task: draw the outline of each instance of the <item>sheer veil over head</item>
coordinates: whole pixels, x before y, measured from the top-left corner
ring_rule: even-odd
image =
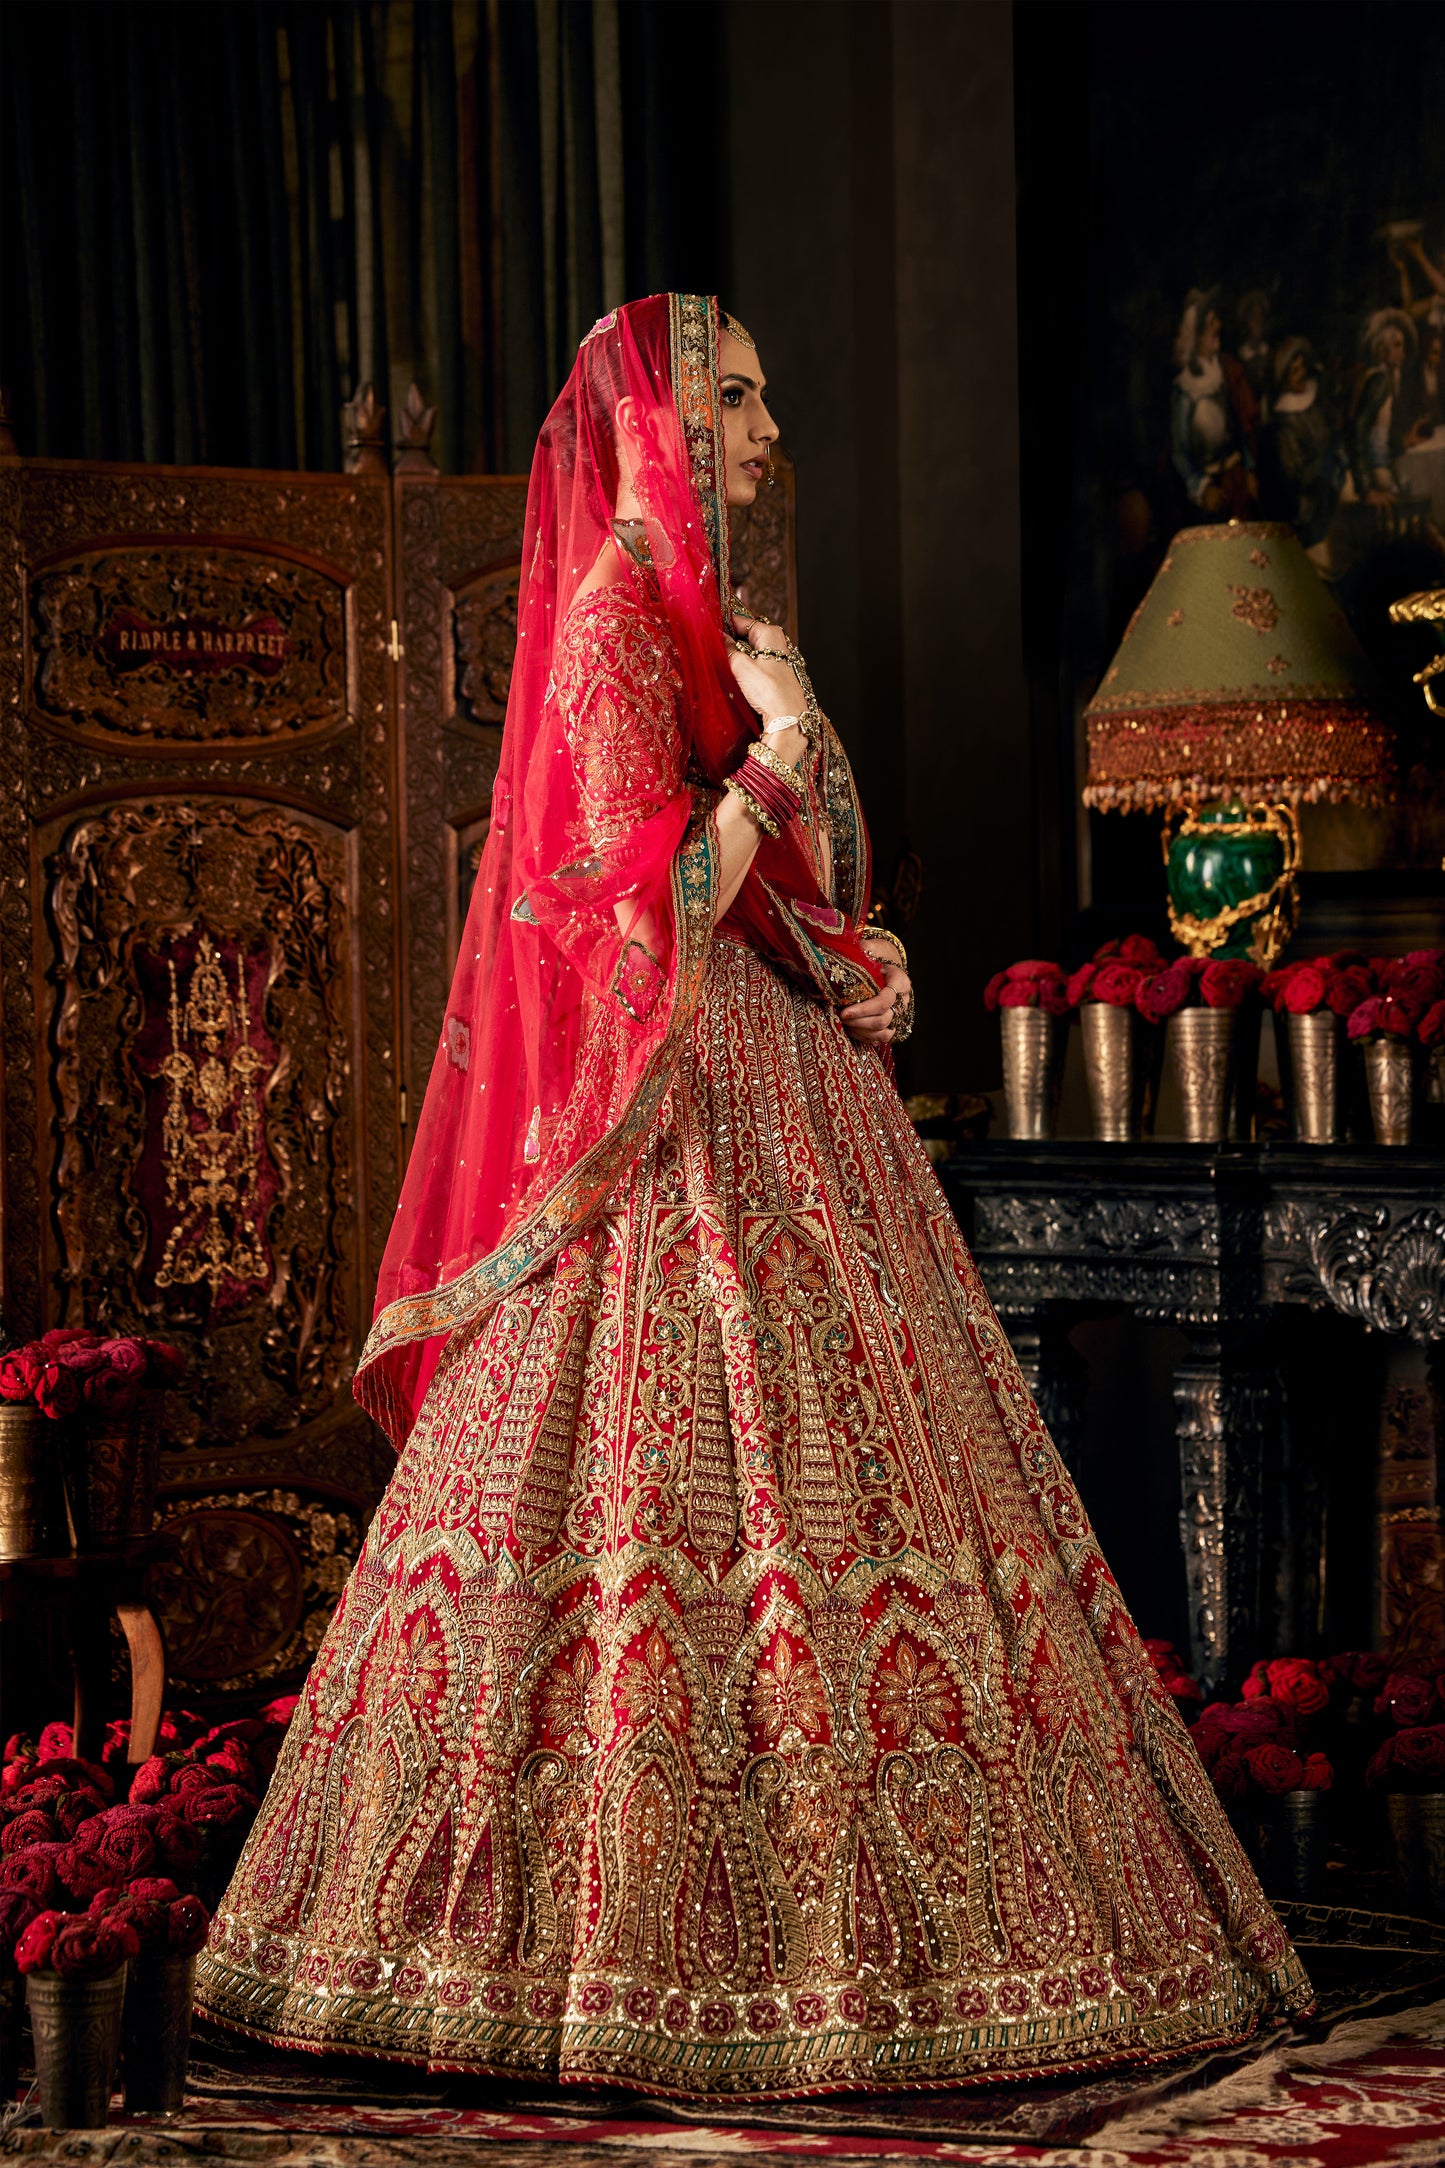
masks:
[[[717,898],[717,856],[709,809],[758,727],[730,674],[726,633],[731,624],[724,452],[717,368],[718,306],[712,297],[660,295],[619,308],[592,329],[540,434],[530,479],[520,580],[517,648],[488,838],[468,913],[448,1006],[378,1287],[376,1318],[357,1373],[356,1396],[399,1445],[409,1431],[445,1338],[556,1255],[597,1210],[634,1154],[666,1090],[702,985]],[[679,743],[673,759],[625,776],[626,816],[599,833],[553,678],[559,643],[575,599],[611,538],[623,472],[641,507],[651,565],[645,587],[656,639],[675,653]],[[854,1000],[876,983],[854,929],[866,891],[866,841],[859,846],[855,897],[824,896],[804,843],[792,832],[762,846],[729,918],[765,953],[827,1000]]]

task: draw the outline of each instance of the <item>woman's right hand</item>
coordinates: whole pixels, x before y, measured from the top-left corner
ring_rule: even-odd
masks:
[[[803,716],[806,704],[804,693],[789,663],[736,650],[730,654],[730,665],[743,696],[758,715],[763,718],[789,714]],[[807,737],[800,725],[788,730],[771,732],[767,742],[783,759],[796,766],[807,749]],[[779,651],[787,646],[787,636],[781,627],[756,621],[747,630],[750,647]]]

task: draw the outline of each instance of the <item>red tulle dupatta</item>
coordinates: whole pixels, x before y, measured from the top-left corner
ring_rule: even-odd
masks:
[[[399,1446],[409,1431],[445,1338],[555,1256],[598,1209],[634,1154],[665,1092],[703,984],[717,900],[717,853],[710,806],[758,727],[730,675],[726,628],[731,621],[716,302],[709,297],[661,295],[619,309],[593,328],[541,433],[531,473],[520,586],[517,648],[491,823],[407,1174],[379,1277],[376,1318],[357,1372],[356,1396]],[[554,682],[573,605],[612,536],[622,460],[645,519],[649,603],[677,660],[679,747],[630,779],[627,820],[619,832],[597,835]],[[853,897],[843,909],[821,890],[810,852],[796,829],[762,845],[728,919],[775,962],[828,1000],[856,1000],[877,982],[854,925],[867,891],[866,843],[851,795]]]

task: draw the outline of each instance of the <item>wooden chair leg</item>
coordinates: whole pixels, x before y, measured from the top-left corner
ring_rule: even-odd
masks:
[[[131,1670],[130,1732],[127,1763],[140,1764],[153,1753],[164,1707],[166,1680],[165,1646],[154,1614],[144,1603],[120,1603],[115,1610],[128,1644]]]
[[[79,1758],[100,1761],[105,1739],[110,1681],[109,1607],[97,1601],[91,1591],[77,1592],[70,1623],[74,1696],[73,1723],[74,1752]]]

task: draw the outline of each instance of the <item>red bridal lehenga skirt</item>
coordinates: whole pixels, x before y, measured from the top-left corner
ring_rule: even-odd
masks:
[[[322,1647],[201,1967],[200,2005],[215,2018],[281,2045],[360,2051],[429,2066],[744,2099],[967,2082],[1165,2058],[1245,2036],[1264,2013],[1302,2007],[1312,1992],[1153,1670],[893,1086],[876,1057],[742,946],[720,939],[679,1078],[610,1206],[553,1267],[453,1336]]]

